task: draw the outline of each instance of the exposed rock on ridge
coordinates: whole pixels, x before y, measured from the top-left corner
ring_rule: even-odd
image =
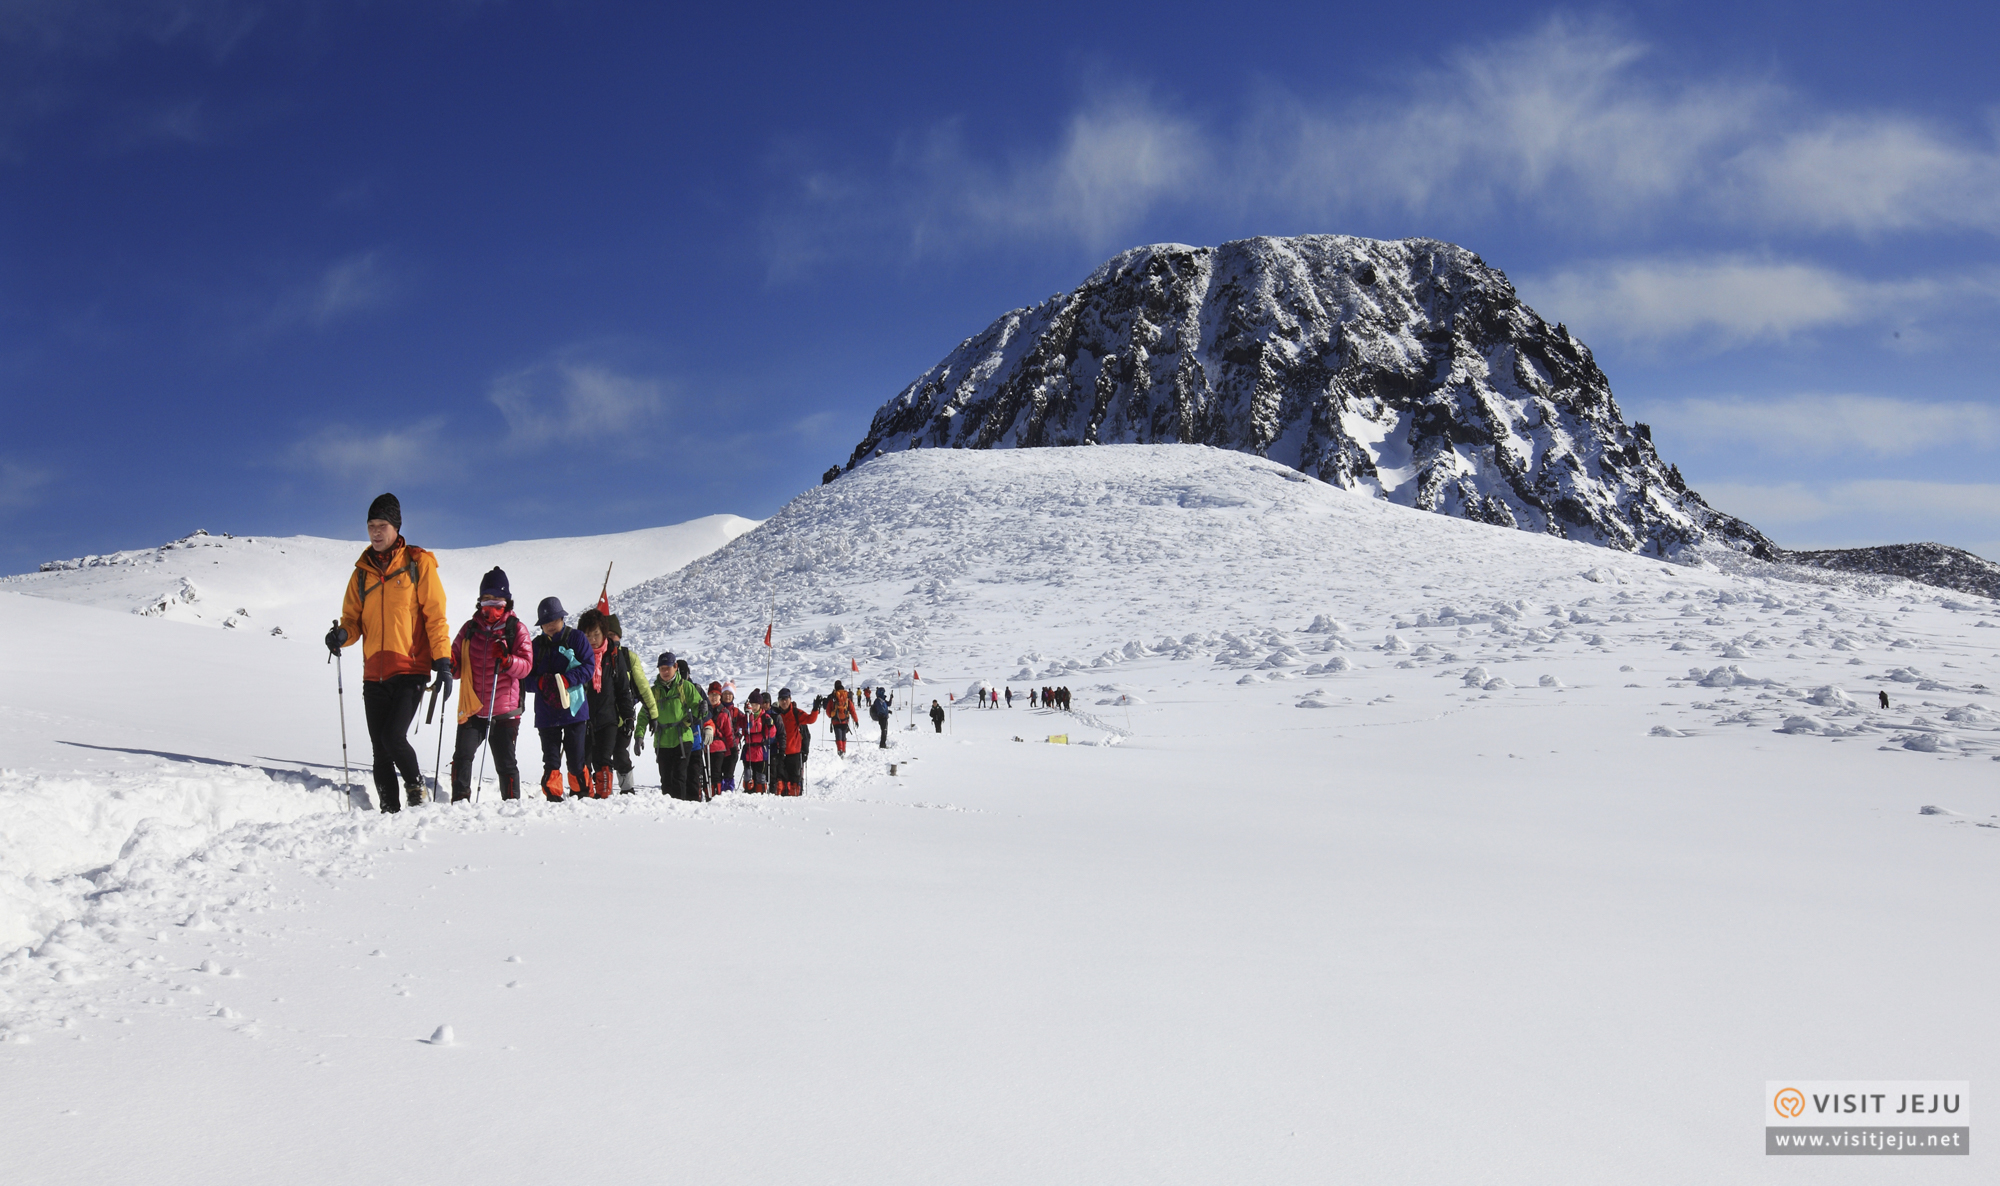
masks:
[[[1768,558],[1776,550],[1754,527],[1710,508],[1654,450],[1647,426],[1627,424],[1587,347],[1522,304],[1504,275],[1464,248],[1424,238],[1390,242],[1331,235],[1240,240],[1212,248],[1159,244],[1126,251],[1101,266],[1075,291],[1001,317],[882,406],[845,469],[886,451],[923,447],[992,448],[1128,443],[1197,443],[1264,456],[1343,487],[1425,510],[1632,551],[1668,556],[1691,544],[1719,544]]]
[[[1897,577],[1936,587],[2000,599],[2000,565],[1961,549],[1931,542],[1859,548],[1784,552],[1778,557],[1785,562],[1827,569]]]

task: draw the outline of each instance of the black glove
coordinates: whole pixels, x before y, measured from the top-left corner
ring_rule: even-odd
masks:
[[[325,642],[329,652],[337,654],[348,642],[348,635],[344,627],[336,622],[325,636]]]
[[[633,747],[635,756],[643,756],[646,740],[646,730],[642,724],[635,732]]]
[[[826,697],[823,695],[816,695],[812,704],[812,712],[818,712],[826,705]]]
[[[433,664],[432,669],[436,675],[436,680],[433,685],[446,700],[450,698],[453,686],[450,661],[446,659],[438,659]]]

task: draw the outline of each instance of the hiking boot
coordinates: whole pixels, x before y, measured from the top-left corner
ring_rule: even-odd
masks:
[[[545,772],[541,785],[546,798],[552,802],[560,802],[563,798],[563,784],[561,775],[559,771],[552,770]]]
[[[618,794],[631,794],[636,792],[636,785],[631,771],[618,771],[617,776]]]
[[[569,793],[574,797],[580,798],[589,795],[589,789],[576,773],[571,773],[567,776]]]
[[[426,792],[423,783],[419,780],[406,780],[405,785],[405,794],[407,803],[411,806],[422,805],[426,800]]]

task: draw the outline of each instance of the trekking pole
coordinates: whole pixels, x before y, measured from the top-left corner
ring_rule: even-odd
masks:
[[[351,813],[354,809],[351,791],[351,780],[349,770],[348,747],[345,725],[344,696],[344,656],[338,651],[329,654],[329,661],[335,661],[337,673],[337,692],[339,700],[343,767],[343,777],[342,790],[347,803],[347,810]],[[334,624],[337,628],[340,620],[334,619]]]
[[[440,720],[438,727],[437,755],[434,759],[434,768],[431,789],[431,800],[435,803],[438,792],[438,780],[441,767],[441,754],[444,728]],[[431,725],[443,681],[441,676],[430,688],[431,693],[425,719],[425,725]]]

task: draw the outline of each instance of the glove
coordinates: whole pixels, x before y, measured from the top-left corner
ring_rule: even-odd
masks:
[[[453,680],[449,659],[438,659],[433,664],[432,669],[436,676],[435,686],[444,698],[449,699],[453,688]]]
[[[635,732],[633,747],[635,756],[643,756],[646,740],[645,728],[642,724]]]
[[[822,695],[816,695],[813,701],[811,711],[816,712],[820,711],[826,705],[826,698]]]
[[[349,637],[343,625],[335,623],[325,637],[325,643],[330,653],[337,653],[347,644]]]
[[[506,642],[496,639],[493,643],[493,655],[496,663],[505,663],[511,656],[511,651]]]

